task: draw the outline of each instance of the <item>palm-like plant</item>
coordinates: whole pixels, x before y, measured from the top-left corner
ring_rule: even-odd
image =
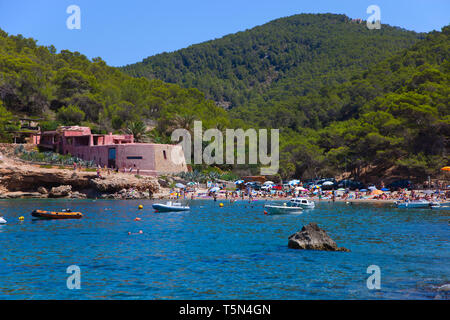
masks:
[[[147,128],[143,121],[137,120],[139,121],[133,121],[128,123],[126,128],[125,131],[127,134],[131,134],[134,136],[134,140],[137,142],[142,142],[143,140],[147,135]]]
[[[170,125],[169,129],[172,131],[178,129],[185,129],[189,131],[193,130],[192,129],[193,123],[196,119],[195,115],[191,114],[183,114],[181,115],[175,115],[170,121]]]

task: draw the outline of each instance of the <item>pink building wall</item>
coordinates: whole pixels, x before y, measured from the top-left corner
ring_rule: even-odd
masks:
[[[139,168],[139,174],[146,175],[154,175],[171,173],[186,172],[187,168],[183,152],[181,146],[174,145],[143,143],[134,143],[133,135],[93,135],[88,127],[63,127],[61,132],[46,132],[42,133],[40,146],[53,150],[62,154],[70,154],[86,161],[93,161],[102,167],[118,168],[120,170],[133,168],[132,172],[136,173]]]

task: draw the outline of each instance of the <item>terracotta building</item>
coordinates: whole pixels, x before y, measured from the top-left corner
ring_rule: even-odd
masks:
[[[90,128],[86,127],[73,126],[59,127],[57,131],[46,131],[41,133],[39,138],[38,145],[41,149],[49,150],[63,154],[68,154],[77,157],[86,161],[93,161],[98,165],[104,167],[124,169],[128,170],[132,167],[132,172],[137,173],[137,169],[141,175],[155,175],[173,173],[186,172],[187,168],[182,147],[178,145],[143,143],[135,143],[133,135],[94,134],[92,134]]]

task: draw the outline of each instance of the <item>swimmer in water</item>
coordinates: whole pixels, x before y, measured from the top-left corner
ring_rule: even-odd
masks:
[[[138,233],[134,233],[128,232],[128,235],[134,235],[143,234],[143,232],[141,229]]]

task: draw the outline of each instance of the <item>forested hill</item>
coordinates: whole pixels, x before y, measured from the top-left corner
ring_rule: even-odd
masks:
[[[344,171],[352,171],[356,177],[361,176],[376,181],[384,177],[399,177],[417,179],[422,182],[429,175],[439,174],[441,167],[449,164],[450,122],[450,26],[446,26],[439,32],[432,32],[412,47],[370,67],[367,71],[355,75],[351,81],[334,87],[322,87],[319,94],[309,94],[288,105],[273,105],[260,110],[259,114],[253,115],[252,110],[247,110],[245,115],[251,115],[255,118],[269,113],[278,115],[275,121],[266,116],[260,124],[268,125],[277,123],[283,127],[282,148],[282,169],[285,175],[304,175],[309,176],[338,174]],[[300,122],[308,117],[328,125],[320,129],[305,128]],[[292,115],[289,119],[280,112],[283,108]]]
[[[171,83],[176,83],[187,88],[196,87],[220,105],[227,107],[233,107],[251,104],[258,105],[270,99],[285,100],[293,96],[304,95],[312,91],[316,91],[324,84],[331,85],[349,80],[354,74],[366,69],[369,65],[382,60],[403,48],[411,47],[422,35],[386,25],[379,30],[369,30],[364,22],[358,23],[344,15],[328,14],[301,14],[285,18],[281,18],[255,28],[196,45],[170,53],[164,53],[149,57],[138,63],[122,67],[123,71],[135,77],[144,76],[150,79],[159,79]]]
[[[54,47],[39,46],[36,40],[18,35],[9,35],[0,29],[0,140],[11,141],[8,131],[14,131],[13,115],[44,118],[48,121],[42,123],[43,129],[54,129],[58,124],[71,125],[86,125],[99,132],[120,131],[129,128],[142,128],[142,120],[151,122],[157,126],[155,141],[159,141],[160,136],[172,127],[187,126],[190,120],[194,118],[202,120],[206,127],[220,125],[230,126],[225,110],[216,106],[212,100],[207,100],[199,90],[183,88],[175,84],[167,84],[160,80],[137,79],[123,73],[116,68],[110,67],[100,58],[89,59],[81,53],[62,50],[59,54]]]
[[[12,115],[37,116],[48,120],[40,123],[44,129],[53,129],[58,125],[80,124],[90,126],[94,132],[130,131],[137,137],[145,132],[144,122],[156,125],[150,134],[154,142],[169,142],[172,130],[176,128],[192,129],[193,120],[202,120],[205,128],[232,128],[267,127],[280,129],[280,173],[283,178],[296,177],[336,176],[345,171],[352,171],[354,177],[379,179],[384,176],[424,179],[439,172],[439,168],[449,164],[448,149],[450,138],[450,26],[425,35],[419,41],[417,34],[385,26],[380,30],[368,30],[365,26],[353,23],[344,16],[332,15],[302,15],[275,21],[271,23],[285,25],[287,20],[302,21],[306,29],[323,30],[322,26],[304,22],[322,19],[327,30],[314,37],[300,32],[308,49],[286,50],[286,46],[277,47],[269,43],[263,58],[275,75],[284,75],[265,88],[265,93],[256,95],[246,103],[226,111],[195,88],[186,88],[157,79],[135,78],[107,65],[101,58],[88,59],[80,53],[63,50],[58,54],[54,47],[38,46],[35,39],[9,35],[0,29],[0,142],[11,141],[11,133],[19,128]],[[248,65],[228,69],[230,75],[225,81],[214,75],[219,87],[227,91],[227,83],[242,85],[255,78],[253,66],[261,65],[250,59]],[[221,61],[217,62],[210,56],[206,56],[209,63],[196,65],[200,68],[211,68],[199,72],[220,72]],[[233,43],[232,49],[237,52],[233,57],[235,66],[241,55],[247,57],[245,51]],[[263,30],[265,26],[218,40],[222,41]],[[309,63],[303,63],[304,59],[291,60],[289,52],[295,52],[309,58]],[[240,94],[255,92],[255,85],[235,91]],[[232,76],[237,69],[248,74],[240,80]],[[352,31],[355,37],[347,36],[338,29]],[[192,75],[192,81],[203,81],[203,76]],[[273,54],[277,50],[285,52],[276,59]],[[216,41],[198,46],[212,46]],[[246,49],[248,40],[241,43]],[[277,69],[275,65],[286,66]]]

